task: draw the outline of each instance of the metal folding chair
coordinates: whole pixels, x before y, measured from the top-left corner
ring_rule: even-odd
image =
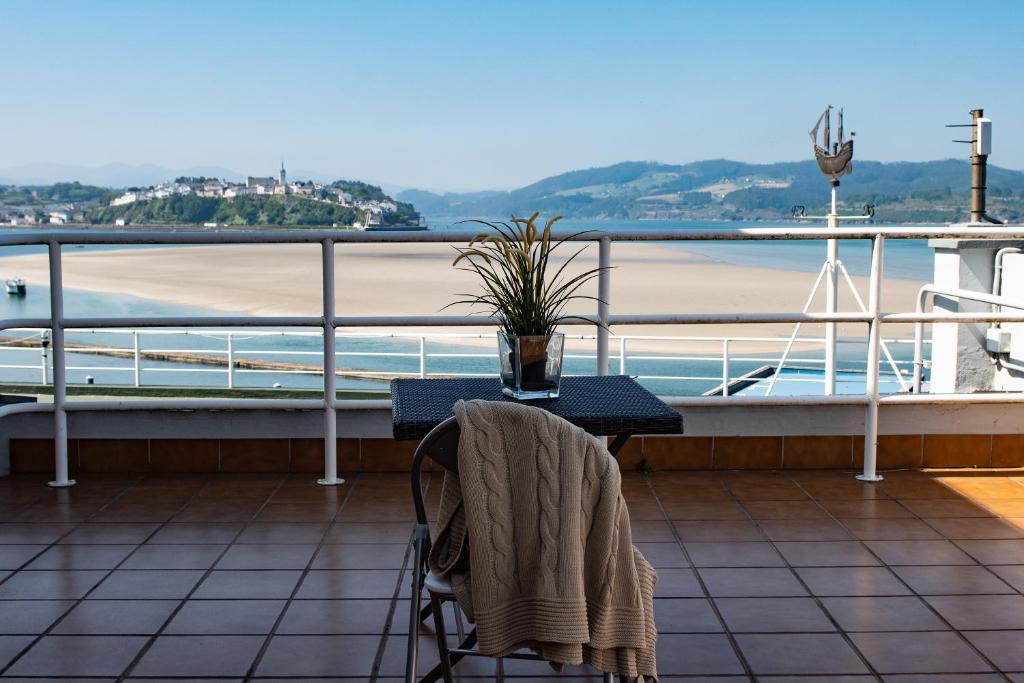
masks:
[[[412,540],[414,554],[412,596],[409,619],[406,678],[406,683],[416,683],[419,625],[432,616],[440,663],[420,679],[418,683],[433,683],[441,679],[448,683],[453,681],[453,666],[466,656],[485,657],[477,650],[473,649],[477,641],[476,628],[465,634],[461,614],[456,604],[455,615],[459,644],[456,648],[449,647],[443,607],[446,602],[455,602],[455,598],[447,579],[433,575],[429,570],[426,562],[431,546],[428,522],[421,484],[421,473],[424,460],[429,458],[449,472],[458,473],[458,446],[460,430],[455,418],[451,417],[434,428],[420,443],[414,456],[411,468],[412,493],[416,516],[416,524]],[[535,654],[516,652],[505,658],[544,661]],[[497,659],[497,681],[504,681],[503,659]],[[425,587],[429,597],[429,606],[422,606],[422,592]],[[605,672],[604,683],[612,683],[614,675]],[[631,677],[619,676],[620,683],[630,681]]]

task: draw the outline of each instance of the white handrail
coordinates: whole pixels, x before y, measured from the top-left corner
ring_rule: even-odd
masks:
[[[321,483],[337,483],[336,450],[335,344],[337,327],[486,326],[495,322],[485,317],[447,316],[338,316],[334,308],[334,244],[365,243],[466,243],[473,234],[453,231],[373,232],[260,228],[235,231],[162,230],[121,232],[80,230],[0,234],[0,246],[46,244],[49,258],[51,318],[0,319],[0,328],[42,327],[51,329],[55,444],[55,486],[69,486],[67,454],[67,410],[86,409],[85,404],[67,404],[65,329],[144,327],[155,328],[198,327],[202,328],[297,327],[321,328],[324,346],[323,400],[307,404],[258,402],[263,407],[316,405],[324,413],[325,475]],[[323,317],[296,316],[238,317],[156,317],[148,318],[64,317],[61,246],[68,244],[276,244],[281,243],[321,244],[322,251]],[[610,314],[610,270],[601,270],[598,277],[599,304],[595,316],[569,322],[576,325],[598,324],[597,374],[608,372],[608,325],[693,325],[771,323],[868,323],[869,330],[866,407],[864,478],[876,479],[874,468],[878,405],[886,401],[878,395],[880,331],[885,322],[991,322],[1024,321],[1024,315],[989,314],[924,314],[920,309],[912,314],[882,314],[880,307],[882,280],[882,251],[885,239],[972,238],[1024,239],[1024,227],[991,226],[899,228],[865,226],[853,228],[761,228],[674,230],[560,232],[554,237],[599,242],[599,264],[609,266],[613,241],[708,241],[872,239],[869,312],[808,313]],[[161,409],[184,405],[231,409],[249,406],[244,399],[223,399],[215,401],[90,402],[92,410],[127,404],[129,409]],[[813,397],[813,403],[835,402],[822,400],[848,397]],[[791,397],[772,397],[770,401],[791,403]],[[721,402],[735,405],[737,397],[724,396]],[[920,343],[915,340],[915,360],[919,359]]]

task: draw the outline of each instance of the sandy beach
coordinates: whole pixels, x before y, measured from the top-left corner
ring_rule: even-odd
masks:
[[[93,252],[66,250],[64,260],[64,288],[121,294],[244,315],[320,315],[321,283],[319,245],[231,245]],[[633,314],[700,312],[762,312],[801,311],[816,277],[814,273],[728,265],[673,247],[622,242],[612,246],[613,264],[610,301],[612,313]],[[466,306],[443,307],[479,287],[473,276],[449,267],[454,249],[448,244],[372,244],[364,245],[338,245],[336,259],[338,315],[396,315],[469,314]],[[791,333],[791,324],[706,326],[619,326],[612,333],[636,335],[718,336],[726,335],[779,337]],[[0,258],[0,272],[23,277],[31,284],[48,284],[47,259],[43,253]],[[912,310],[920,282],[887,278],[883,292],[884,310]],[[596,245],[590,246],[578,260],[581,268],[596,266]],[[717,353],[719,344],[686,343],[694,351]],[[863,336],[864,325],[849,325],[840,330],[842,335]],[[887,336],[904,336],[909,326],[890,326],[883,332]],[[857,304],[842,290],[841,309],[854,310]],[[779,346],[737,344],[735,349],[774,350]],[[864,300],[868,299],[866,278],[853,278]],[[580,302],[575,311],[593,313],[594,302]],[[802,334],[820,335],[820,326],[805,326]],[[591,333],[592,329],[567,326],[566,332]],[[814,310],[824,310],[823,293],[814,303]],[[659,348],[658,343],[637,343],[637,347]],[[596,284],[584,293],[596,295]]]

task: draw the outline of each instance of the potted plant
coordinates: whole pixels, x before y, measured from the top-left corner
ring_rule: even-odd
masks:
[[[468,298],[452,303],[484,306],[499,322],[498,338],[500,373],[504,394],[523,400],[558,397],[565,336],[556,327],[565,320],[582,318],[564,313],[566,306],[575,299],[597,299],[577,293],[581,287],[600,273],[601,268],[595,268],[570,276],[565,270],[587,247],[580,248],[556,268],[551,262],[552,253],[581,232],[560,240],[552,239],[552,228],[562,216],[551,218],[541,230],[535,225],[540,213],[534,213],[529,219],[512,217],[509,222],[470,221],[487,226],[490,230],[474,237],[467,248],[460,248],[452,266],[477,274],[483,285],[482,293],[460,295]]]

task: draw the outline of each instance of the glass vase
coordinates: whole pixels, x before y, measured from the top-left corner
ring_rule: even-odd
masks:
[[[564,345],[564,333],[554,333],[548,336],[511,336],[500,330],[497,334],[498,339],[500,372],[503,393],[520,400],[530,400],[552,398],[558,398]]]

